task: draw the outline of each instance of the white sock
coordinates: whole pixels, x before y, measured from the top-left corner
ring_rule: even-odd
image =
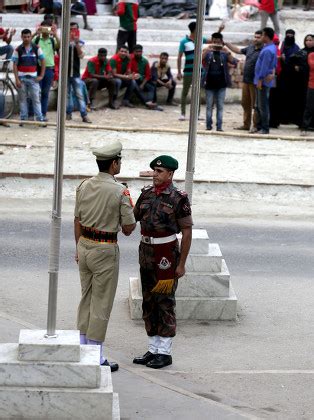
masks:
[[[158,354],[160,354],[171,355],[172,347],[172,337],[162,337],[158,336],[159,338]]]
[[[158,348],[160,343],[159,339],[160,337],[156,335],[157,336],[150,336],[148,337],[149,341],[148,348],[149,352],[154,353],[152,354],[157,354],[158,352]]]

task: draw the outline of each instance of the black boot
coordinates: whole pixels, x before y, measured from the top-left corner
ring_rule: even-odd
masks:
[[[140,357],[136,357],[133,359],[133,363],[138,364],[145,365],[149,362],[153,360],[157,355],[152,353],[148,351],[148,352],[144,354],[144,355]]]
[[[146,366],[155,369],[159,369],[172,364],[172,357],[169,355],[161,354],[157,354],[154,358],[154,359],[147,363]]]

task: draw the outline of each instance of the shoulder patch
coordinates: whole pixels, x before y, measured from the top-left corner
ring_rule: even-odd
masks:
[[[183,197],[187,197],[189,195],[183,190],[179,190],[179,189],[175,187],[174,189],[177,193]]]
[[[131,206],[134,207],[134,204],[129,192],[128,188],[126,188],[120,193],[124,196],[128,197],[130,202]]]

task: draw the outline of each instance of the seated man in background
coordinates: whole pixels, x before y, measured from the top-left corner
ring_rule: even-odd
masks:
[[[155,95],[153,100],[157,103],[157,89],[161,87],[165,87],[168,91],[167,101],[166,103],[167,105],[178,106],[173,100],[175,92],[176,87],[176,83],[174,79],[172,74],[170,65],[168,64],[169,54],[166,52],[162,52],[160,55],[159,61],[154,62],[151,68],[151,79],[155,86]]]
[[[121,46],[118,51],[110,60],[110,66],[111,66],[116,85],[116,91],[114,99],[116,99],[121,88],[127,88],[123,98],[122,105],[128,107],[132,108],[135,106],[130,103],[130,98],[133,92],[135,85],[134,76],[131,71],[130,60],[128,53],[128,48],[125,46]]]
[[[162,108],[158,107],[157,104],[152,101],[155,95],[155,87],[151,80],[151,73],[149,63],[147,59],[143,55],[143,47],[139,44],[134,47],[134,52],[131,56],[131,60],[130,64],[131,68],[131,72],[133,73],[135,82],[135,87],[134,92],[143,105],[150,109],[153,109],[162,111]]]
[[[88,90],[90,102],[91,107],[93,107],[93,102],[95,98],[97,90],[107,88],[109,93],[109,107],[112,109],[118,109],[118,106],[115,100],[115,80],[108,60],[107,59],[107,48],[99,48],[97,56],[91,58],[88,62],[84,72],[82,78],[86,84]]]
[[[0,40],[4,42],[5,42],[6,45],[0,46],[0,57],[5,55],[4,59],[9,60],[12,56],[14,49],[12,45],[10,45],[12,38],[16,32],[16,29],[8,29],[10,28],[5,29],[1,27],[0,28]],[[3,67],[3,71],[5,71],[8,65],[8,63],[4,63]]]

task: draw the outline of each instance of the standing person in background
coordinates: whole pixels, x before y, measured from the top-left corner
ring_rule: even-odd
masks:
[[[241,48],[225,41],[225,45],[233,52],[237,54],[242,54],[246,56],[243,72],[243,77],[242,98],[241,103],[243,110],[243,125],[235,129],[248,131],[251,129],[252,113],[253,110],[253,123],[252,130],[257,132],[257,115],[255,107],[256,97],[254,82],[255,65],[263,46],[262,39],[262,31],[260,29],[254,33],[253,43],[247,47]]]
[[[261,19],[261,29],[265,28],[267,24],[268,18],[270,18],[274,26],[274,30],[277,35],[281,34],[280,33],[280,28],[278,14],[278,0],[260,0],[259,11]]]
[[[192,79],[194,58],[196,22],[192,21],[188,26],[191,33],[180,41],[179,50],[177,60],[177,66],[178,72],[177,76],[178,80],[183,80],[183,87],[181,97],[181,115],[178,120],[183,121],[186,119],[186,103],[190,88],[192,83]],[[182,68],[182,59],[183,53],[185,56],[185,63],[183,73],[181,72]],[[210,43],[204,36],[203,38],[203,43]]]
[[[18,91],[20,110],[20,118],[22,121],[28,119],[28,98],[32,101],[35,116],[37,121],[43,121],[43,118],[41,110],[40,97],[40,87],[39,82],[43,79],[45,72],[45,61],[43,53],[40,47],[32,44],[32,35],[30,29],[23,29],[21,33],[22,43],[15,50],[12,57],[15,80]],[[40,74],[38,74],[37,68],[38,60],[41,63]],[[22,122],[19,126],[23,126]]]
[[[278,87],[280,100],[281,104],[280,109],[280,123],[285,124],[293,123],[300,126],[303,115],[300,115],[299,122],[297,117],[298,113],[297,107],[299,92],[299,86],[295,85],[296,72],[291,57],[297,53],[300,48],[295,42],[295,30],[289,29],[285,32],[285,37],[280,49],[281,53],[280,58],[281,69],[280,76],[278,79]]]
[[[273,87],[274,83],[275,71],[277,64],[277,54],[276,47],[273,42],[273,40],[275,33],[272,28],[267,27],[263,29],[263,34],[262,38],[264,45],[264,47],[261,52],[256,63],[255,70],[254,83],[256,87],[257,104],[258,122],[257,126],[259,134],[269,134],[269,96],[271,87]]]
[[[299,94],[294,98],[295,120],[300,129],[302,126],[304,113],[305,109],[308,86],[309,75],[308,56],[309,53],[312,52],[314,41],[314,35],[309,34],[304,37],[304,48],[301,49],[295,54],[290,57],[290,61],[294,68],[295,72],[295,76],[293,82],[294,88]],[[314,115],[313,117],[313,125],[314,123]]]
[[[216,102],[217,115],[216,113],[216,121],[217,131],[222,132],[224,102],[226,93],[226,88],[231,86],[231,82],[229,72],[229,67],[235,67],[238,61],[227,51],[223,49],[223,35],[218,32],[212,34],[211,44],[203,52],[202,58],[203,60],[204,74],[206,97],[206,129],[211,131],[213,122],[212,120],[213,106]]]
[[[79,27],[77,23],[71,21],[70,26],[70,34],[69,55],[68,78],[67,106],[66,115],[66,120],[71,120],[74,107],[71,89],[73,89],[74,94],[77,99],[81,116],[83,122],[87,123],[91,123],[91,122],[87,115],[86,104],[84,99],[83,94],[80,75],[80,59],[84,58],[84,53],[82,49],[83,42],[80,39]]]
[[[308,43],[308,48],[307,61],[309,69],[309,73],[308,86],[306,101],[305,109],[303,118],[302,129],[301,135],[306,136],[310,127],[310,126],[314,127],[314,35],[312,35]]]
[[[270,110],[269,126],[272,128],[278,128],[280,124],[281,110],[283,104],[281,100],[280,91],[278,87],[278,82],[280,77],[281,71],[281,62],[280,58],[281,56],[281,52],[279,46],[280,42],[279,38],[277,34],[275,34],[273,40],[275,47],[276,45],[277,57],[277,65],[276,67],[274,83],[270,90],[269,101],[269,112]]]
[[[138,11],[139,7],[138,0],[119,0],[116,7],[116,12],[119,17],[119,28],[117,36],[117,52],[121,46],[128,44],[129,52],[132,53],[137,42],[137,29]]]
[[[57,29],[55,25],[50,25],[48,21],[43,21],[37,30],[35,35],[33,39],[33,43],[41,48],[45,57],[46,66],[44,76],[40,83],[41,89],[41,108],[43,116],[44,121],[48,121],[46,116],[48,108],[49,96],[50,89],[53,83],[54,75],[54,70],[55,62],[54,60],[56,51],[59,50],[60,45],[60,41],[57,33]]]

